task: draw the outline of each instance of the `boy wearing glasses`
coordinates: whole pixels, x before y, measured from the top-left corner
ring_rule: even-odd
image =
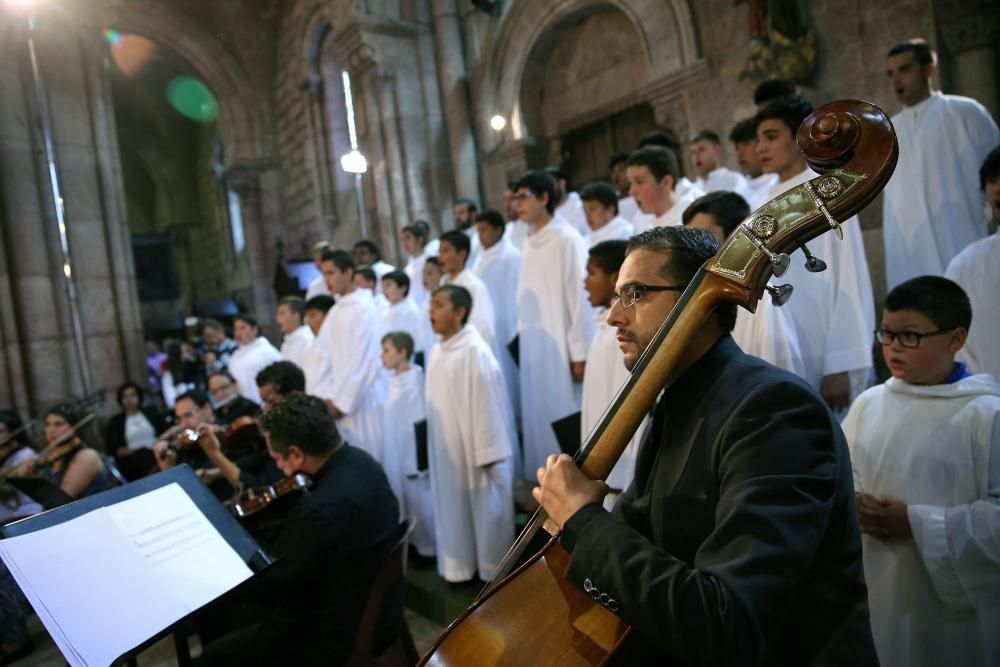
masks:
[[[994,630],[1000,626],[1000,539],[1000,387],[990,374],[971,375],[954,357],[964,345],[973,316],[969,299],[958,284],[938,276],[923,276],[901,283],[886,296],[881,328],[874,332],[893,377],[884,384],[867,390],[854,403],[843,425],[850,448],[874,638],[882,665],[1000,664],[1000,642]]]

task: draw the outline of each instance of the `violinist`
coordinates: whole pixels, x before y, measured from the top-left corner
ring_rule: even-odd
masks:
[[[260,413],[260,407],[255,403],[239,394],[236,382],[232,376],[226,371],[217,371],[210,374],[207,380],[207,384],[212,403],[212,408],[217,424],[225,426],[242,417],[247,416],[257,417]]]
[[[374,573],[388,555],[398,535],[398,505],[380,465],[365,452],[342,442],[326,405],[320,398],[294,392],[261,417],[271,457],[287,477],[302,472],[314,480],[313,491],[296,499],[271,550],[278,562],[242,586],[239,599],[258,606],[254,623],[209,642],[196,664],[200,667],[246,664],[297,665],[343,665],[351,650]],[[393,642],[403,620],[399,595],[389,595],[378,619],[373,648],[379,654]]]
[[[8,442],[0,446],[9,453],[0,463],[0,467],[12,469],[35,454],[30,445],[20,417],[15,410],[0,410],[0,443]],[[6,483],[0,483],[0,523],[5,523],[16,518],[26,517],[42,511],[42,506],[19,490]]]
[[[14,476],[32,476],[38,474],[51,482],[73,499],[83,498],[103,491],[109,488],[110,477],[101,455],[85,441],[80,433],[71,433],[72,425],[78,421],[77,417],[64,406],[57,406],[47,411],[44,418],[44,431],[46,446],[39,454],[26,458],[14,471]],[[65,450],[66,454],[42,466],[40,471],[36,471],[39,461],[57,450]]]
[[[600,504],[608,486],[585,477],[568,455],[550,456],[537,473],[539,485],[532,493],[561,530],[561,543],[571,555],[565,577],[633,627],[612,664],[877,665],[869,622],[850,461],[842,429],[819,394],[801,379],[741,351],[729,335],[735,323],[735,304],[718,307],[690,340],[676,370],[653,411],[653,422],[639,445],[634,480],[610,514]],[[697,271],[719,249],[716,239],[702,229],[657,227],[631,238],[608,315],[628,369],[632,369]]]

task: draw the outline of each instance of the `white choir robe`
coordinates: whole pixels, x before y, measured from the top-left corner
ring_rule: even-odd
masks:
[[[589,247],[593,247],[599,243],[604,241],[615,240],[628,240],[634,233],[634,225],[626,219],[620,216],[616,216],[604,226],[596,230],[592,230],[589,239]]]
[[[281,357],[285,360],[289,361],[295,364],[300,368],[304,368],[306,353],[314,338],[312,331],[308,325],[302,325],[284,337],[281,347]]]
[[[282,359],[281,353],[264,336],[259,336],[248,345],[238,347],[232,354],[229,361],[228,370],[236,382],[237,390],[240,395],[259,405],[261,400],[256,382],[256,376],[262,369],[271,364]]]
[[[633,196],[628,195],[618,199],[618,215],[627,220],[634,223],[635,215],[641,215],[636,201]]]
[[[420,307],[411,297],[407,296],[397,304],[391,304],[383,315],[385,333],[399,331],[406,332],[413,338],[415,348],[413,352],[424,351],[423,342],[423,333],[422,312]]]
[[[675,203],[664,213],[657,217],[647,216],[634,223],[636,235],[652,227],[683,226],[683,213],[696,199],[705,193],[693,185],[687,188],[682,195],[675,190]],[[640,228],[640,224],[649,226]]]
[[[461,331],[432,348],[427,372],[426,395],[428,443],[438,569],[439,574],[448,581],[465,581],[478,574],[482,580],[490,580],[513,539],[512,453],[516,443],[513,420],[501,372],[493,353],[474,327],[466,325]]]
[[[950,260],[969,244],[986,236],[987,230],[983,208],[986,200],[979,186],[978,171],[986,155],[1000,143],[1000,131],[987,110],[975,100],[933,92],[927,100],[901,111],[892,117],[899,145],[899,155],[896,168],[884,191],[883,204],[883,231],[885,242],[887,288],[891,289],[907,279],[921,275],[943,275]]]
[[[468,268],[464,268],[457,276],[446,276],[446,282],[463,287],[469,291],[472,297],[472,310],[468,318],[468,322],[475,326],[486,343],[496,355],[497,341],[495,329],[496,318],[494,306],[489,290],[480,278]]]
[[[581,402],[581,445],[586,444],[588,437],[599,424],[602,417],[630,375],[624,364],[624,356],[619,347],[616,338],[617,329],[606,322],[607,308],[595,309],[595,321],[598,327],[587,356]],[[609,487],[623,491],[628,488],[633,479],[638,448],[648,422],[648,417],[639,427],[625,450],[606,480]]]
[[[720,191],[727,191],[736,193],[749,202],[752,192],[746,178],[739,172],[723,167],[719,167],[709,172],[704,178],[700,177],[694,181],[694,185],[705,193]]]
[[[872,333],[875,327],[873,291],[858,218],[854,216],[841,224],[844,235],[843,242],[832,229],[808,243],[810,251],[828,264],[827,271],[812,274],[805,269],[805,256],[799,248],[790,255],[790,266],[786,274],[774,280],[793,285],[793,295],[782,308],[788,311],[794,323],[804,368],[803,378],[818,391],[824,376],[845,372],[849,374],[852,399],[865,388],[872,370]],[[819,175],[808,168],[795,177],[773,186],[769,194],[769,201]]]
[[[408,294],[419,306],[429,299],[427,292],[424,287],[423,278],[423,269],[427,258],[436,255],[430,253],[426,245],[421,254],[417,256],[409,258],[404,270],[410,281]]]
[[[324,333],[324,328],[333,327],[333,322],[329,318],[325,318],[319,330],[307,349],[303,359],[303,371],[306,382],[306,393],[314,396],[321,397],[332,395],[332,371],[329,358],[329,351],[324,342],[333,334],[329,332]]]
[[[577,192],[573,191],[568,193],[562,204],[557,207],[554,212],[554,216],[559,216],[566,220],[585,240],[590,234],[590,230],[586,220],[586,216],[581,198]]]
[[[805,377],[805,367],[799,347],[798,335],[790,312],[773,304],[766,293],[758,303],[756,313],[751,313],[741,307],[737,307],[737,317],[735,326],[731,334],[734,340],[745,353],[759,358],[801,377]]]
[[[569,224],[557,216],[530,237],[524,248],[517,292],[518,312],[519,367],[524,454],[523,469],[528,476],[545,464],[546,457],[560,451],[551,423],[579,411],[580,387],[572,380],[570,362],[585,361],[593,330],[592,312],[582,293],[586,258],[585,242]]]
[[[422,471],[418,470],[415,424],[426,419],[426,410],[424,390],[424,371],[418,366],[414,366],[400,374],[392,374],[389,380],[388,397],[382,412],[384,459],[383,466],[390,484],[399,501],[401,517],[415,517],[416,523],[409,541],[420,555],[428,557],[435,555],[433,508],[429,470]]]
[[[313,279],[308,286],[304,300],[307,301],[315,296],[323,295],[332,296],[327,285],[326,284],[324,276],[320,275]]]
[[[863,393],[853,404],[843,426],[849,444],[856,492],[905,502],[914,539],[890,543],[863,533],[862,545],[873,636],[881,664],[913,667],[949,665],[1000,665],[1000,505],[1000,388],[991,376],[981,373],[947,385],[915,386],[894,378]]]
[[[516,419],[520,416],[520,393],[518,368],[507,346],[517,334],[517,284],[522,262],[522,253],[510,242],[506,233],[494,245],[484,249],[475,268],[475,272],[486,286],[492,299],[495,317],[495,352],[506,382],[509,395]]]
[[[989,373],[995,378],[1000,378],[1000,283],[1000,230],[987,238],[974,242],[957,255],[948,266],[945,276],[959,284],[966,292],[971,302],[973,317],[965,345],[958,353],[957,358],[966,363],[972,373]]]
[[[329,385],[319,397],[330,401],[345,415],[337,420],[337,428],[345,441],[368,452],[377,461],[382,462],[380,419],[387,392],[386,379],[381,362],[381,339],[383,335],[383,322],[375,306],[371,290],[356,289],[346,295],[342,296],[328,313],[320,330],[320,336],[328,350],[328,356],[331,372]]]
[[[531,232],[531,228],[529,223],[520,220],[506,222],[503,238],[509,239],[510,243],[519,251],[523,250],[524,244]]]
[[[478,260],[482,249],[476,226],[473,224],[472,226],[461,231],[470,239],[470,250],[466,259],[466,266],[470,267],[474,267]]]
[[[751,212],[755,211],[769,201],[769,197],[770,189],[779,182],[779,178],[777,174],[771,173],[767,173],[748,180],[748,186],[751,192],[749,200],[747,199]]]
[[[384,295],[379,293],[373,293],[373,302],[380,317],[384,318],[386,314],[389,310],[391,305]]]
[[[419,349],[424,352],[424,361],[425,365],[430,351],[437,342],[441,339],[433,330],[430,319],[430,301],[429,299],[420,306],[421,310],[421,317],[420,342],[416,343]]]

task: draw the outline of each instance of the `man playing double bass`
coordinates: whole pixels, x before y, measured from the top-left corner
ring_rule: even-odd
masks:
[[[632,626],[614,664],[877,665],[869,624],[850,460],[842,431],[822,399],[800,378],[742,352],[729,336],[736,314],[734,304],[718,307],[690,340],[685,353],[654,409],[652,422],[639,450],[634,480],[610,515],[600,504],[608,487],[585,477],[568,456],[551,456],[537,473],[540,486],[532,493],[562,530],[561,540],[571,557],[565,576]],[[698,268],[718,251],[717,241],[697,228],[660,227],[631,238],[616,287],[616,297],[608,314],[629,369],[635,365]]]

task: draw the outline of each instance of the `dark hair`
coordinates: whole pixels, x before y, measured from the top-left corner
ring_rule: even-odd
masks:
[[[283,397],[293,392],[300,392],[305,391],[305,378],[303,370],[293,362],[284,360],[271,363],[257,373],[255,380],[258,387],[270,385]]]
[[[638,142],[637,149],[656,146],[664,148],[675,153],[679,151],[681,147],[680,143],[676,136],[672,131],[666,130],[654,130],[643,135]]]
[[[439,287],[434,291],[433,295],[443,292],[447,294],[452,304],[456,308],[462,308],[465,310],[461,322],[464,326],[467,322],[473,306],[473,300],[470,292],[464,287],[453,284],[448,284]]]
[[[20,416],[16,410],[8,409],[0,410],[0,422],[7,426],[8,435],[22,428],[24,424]],[[27,436],[27,429],[26,429],[13,438],[23,446],[30,446],[30,442]]]
[[[256,316],[252,313],[244,312],[245,313],[240,313],[233,317],[234,321],[238,320],[242,321],[252,327],[257,328],[259,327],[259,322]]]
[[[66,404],[58,404],[51,407],[45,411],[43,416],[56,415],[62,418],[71,425],[76,423],[81,417]]]
[[[739,224],[749,216],[750,212],[749,206],[745,199],[737,193],[728,191],[715,191],[700,197],[690,204],[682,214],[683,225],[688,225],[693,217],[699,213],[703,213],[711,216],[717,225],[723,229],[724,237],[729,237]]]
[[[554,212],[557,198],[557,184],[551,175],[542,171],[534,170],[528,172],[518,179],[514,186],[514,191],[523,188],[530,190],[536,197],[540,198],[543,194],[549,196],[546,205],[546,209],[551,216]]]
[[[456,230],[451,230],[442,234],[439,238],[439,243],[447,243],[453,247],[459,253],[465,252],[465,261],[468,261],[471,250],[471,242],[469,238],[464,232]]]
[[[401,233],[408,233],[419,239],[423,239],[425,243],[429,236],[429,229],[418,222],[404,226],[401,230]]]
[[[210,380],[214,377],[218,376],[222,376],[230,382],[234,384],[236,383],[236,381],[232,374],[225,370],[215,370],[207,375],[206,380],[206,387]]]
[[[328,312],[335,302],[331,296],[327,295],[316,295],[305,302],[304,310],[315,310],[322,311],[324,314]]]
[[[558,166],[546,166],[543,171],[548,174],[554,179],[556,186],[556,200],[560,205],[567,196],[569,191],[571,190],[568,175],[564,169]],[[565,182],[565,190],[560,183],[560,181]]]
[[[658,273],[674,285],[688,285],[703,265],[716,254],[719,248],[719,243],[714,236],[705,230],[687,227],[667,226],[665,227],[654,227],[629,239],[626,255],[640,249],[666,254],[669,258],[662,265]],[[722,329],[728,332],[735,326],[737,312],[735,304],[727,303],[716,307],[715,314]]]
[[[144,397],[144,390],[139,384],[133,381],[127,381],[117,388],[117,403],[122,407],[122,398],[125,391],[132,388],[137,394],[139,403],[141,407]]]
[[[913,310],[928,318],[939,328],[944,329],[961,327],[969,330],[973,315],[970,301],[965,291],[956,283],[949,279],[938,276],[925,275],[914,278],[899,284],[888,293],[884,302],[884,310],[890,312],[905,310]]]
[[[382,276],[382,280],[383,282],[387,280],[394,282],[404,290],[404,297],[408,295],[410,284],[409,276],[403,271],[398,269],[389,272]]]
[[[201,321],[201,330],[208,328],[222,332],[225,336],[225,329],[222,323],[214,318],[208,318]]]
[[[768,103],[778,99],[796,94],[796,89],[793,83],[785,80],[775,79],[762,82],[755,89],[753,95],[754,104],[758,106]]]
[[[268,434],[269,449],[282,456],[287,456],[292,445],[299,447],[306,454],[319,457],[327,457],[339,447],[342,442],[331,413],[322,399],[299,392],[292,392],[260,417],[261,426]]]
[[[382,259],[381,251],[378,245],[374,242],[368,239],[362,239],[354,244],[353,248],[355,249],[362,248],[374,255],[377,261]]]
[[[439,272],[441,270],[440,259],[436,256],[432,256],[425,259],[425,264],[430,264],[438,268]]]
[[[755,116],[755,131],[763,121],[773,119],[780,120],[790,128],[793,139],[801,124],[813,111],[813,106],[806,98],[800,95],[792,95],[777,99],[771,102]]]
[[[588,252],[589,256],[598,267],[607,274],[611,274],[620,270],[622,264],[625,258],[628,242],[623,240],[607,240],[599,243],[590,248]]]
[[[615,151],[610,156],[608,162],[608,167],[609,171],[614,169],[615,166],[621,163],[627,163],[629,153],[626,151]]]
[[[702,129],[691,136],[688,143],[693,143],[704,140],[716,145],[721,145],[722,141],[718,133],[710,129]]]
[[[364,267],[355,270],[354,275],[357,276],[361,276],[364,281],[368,283],[377,283],[378,279],[377,275],[374,270],[368,267]]]
[[[635,150],[629,155],[628,166],[646,166],[658,182],[668,175],[676,182],[679,176],[679,169],[676,156],[672,151],[660,146],[651,146]]]
[[[587,185],[582,188],[579,194],[582,201],[596,201],[606,208],[614,208],[615,213],[618,214],[618,195],[614,188],[608,183],[599,181]]]
[[[380,341],[383,343],[389,342],[393,347],[406,353],[406,358],[409,360],[413,355],[415,344],[411,335],[404,331],[393,331],[385,334]]]
[[[756,123],[755,118],[751,117],[739,121],[733,126],[728,139],[735,144],[743,143],[756,140]]]
[[[288,307],[293,313],[297,314],[300,318],[304,315],[305,307],[305,302],[300,296],[286,296],[279,300],[278,305],[279,307],[283,305]]]
[[[991,151],[984,160],[979,170],[980,184],[980,189],[985,190],[986,186],[1000,179],[1000,145]]]
[[[456,205],[464,205],[471,214],[475,214],[478,209],[477,204],[469,198],[457,198],[454,203]]]
[[[506,223],[502,215],[497,211],[493,209],[486,209],[486,210],[479,212],[476,217],[476,222],[484,222],[496,229],[505,230]]]
[[[937,54],[923,38],[913,38],[898,43],[891,48],[887,54],[887,57],[898,55],[909,52],[913,54],[916,61],[923,67],[937,63]]]
[[[167,341],[165,345],[166,363],[166,368],[170,373],[175,382],[178,382],[183,375],[183,366],[182,345],[180,341],[171,339]]]
[[[344,272],[349,269],[353,271],[355,268],[352,255],[348,252],[343,250],[325,250],[321,257],[321,263],[329,261],[340,271]]]
[[[175,405],[182,400],[191,400],[199,409],[211,404],[210,403],[208,396],[204,391],[197,389],[193,389],[182,393],[175,398]],[[225,375],[230,378],[227,373],[214,373],[211,375]]]

